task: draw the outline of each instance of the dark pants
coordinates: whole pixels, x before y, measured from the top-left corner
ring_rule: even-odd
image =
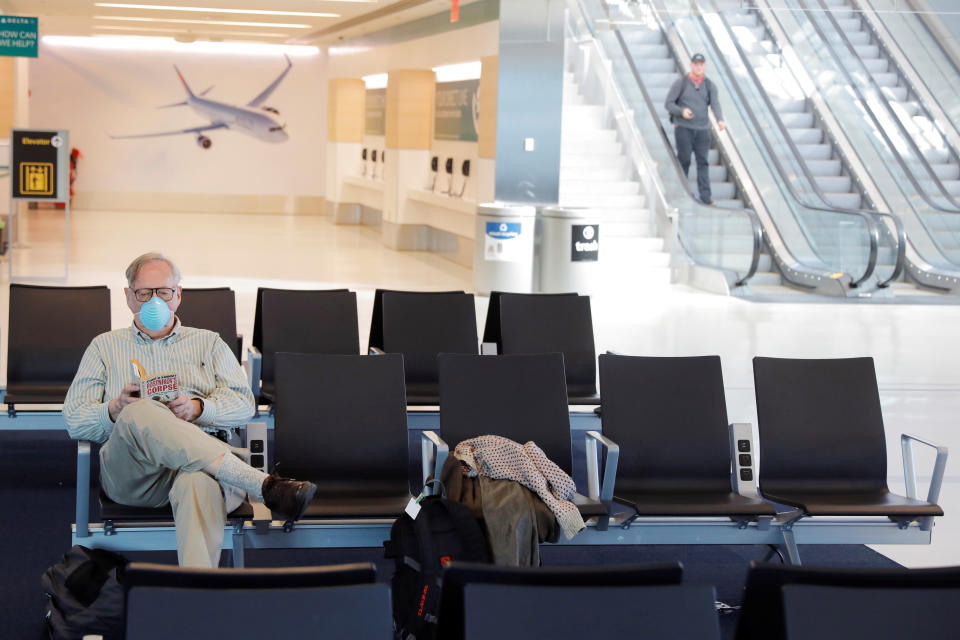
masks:
[[[711,202],[711,192],[708,163],[708,154],[711,142],[711,135],[709,129],[695,129],[679,126],[675,128],[675,138],[678,158],[685,176],[689,175],[690,159],[691,153],[695,154],[697,166],[697,182],[700,199],[704,202]]]

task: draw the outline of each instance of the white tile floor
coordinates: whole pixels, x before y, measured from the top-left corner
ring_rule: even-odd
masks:
[[[723,360],[729,420],[755,422],[751,358],[756,355],[791,357],[871,356],[875,359],[888,438],[889,480],[892,490],[902,492],[899,433],[912,433],[960,451],[960,342],[951,335],[960,325],[960,306],[836,304],[760,304],[711,295],[680,287],[651,288],[645,296],[630,300],[612,293],[593,297],[593,310],[598,352],[609,349],[628,354],[665,355],[719,354]],[[79,211],[72,215],[70,284],[107,284],[113,289],[113,325],[124,326],[131,320],[122,298],[123,271],[132,257],[149,250],[164,251],[179,263],[186,286],[229,285],[237,291],[239,331],[250,341],[256,286],[307,288],[347,286],[358,292],[361,343],[365,348],[374,287],[434,290],[472,288],[471,271],[428,252],[395,252],[383,247],[376,229],[333,225],[329,219],[316,217],[202,214],[153,214]],[[907,566],[960,565],[960,476],[954,459],[948,465],[941,501],[947,515],[937,522],[932,546],[885,546],[877,549]],[[17,273],[54,274],[62,265],[62,215],[49,210],[25,213],[22,239],[30,248],[15,251]],[[0,376],[5,377],[7,312],[0,312]],[[478,323],[482,327],[488,299],[477,298]],[[921,468],[929,475],[933,457],[920,456]],[[7,279],[6,259],[0,267],[0,281]],[[3,286],[0,301],[6,310],[8,290]]]

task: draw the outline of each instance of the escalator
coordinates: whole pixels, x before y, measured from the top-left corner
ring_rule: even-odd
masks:
[[[731,70],[711,69],[710,76],[720,89],[731,134],[715,135],[717,149],[712,158],[711,177],[720,182],[714,189],[717,203],[734,210],[745,200],[762,221],[771,264],[794,289],[848,297],[877,296],[897,273],[902,260],[902,234],[894,222],[874,212],[838,206],[862,204],[863,195],[852,190],[853,182],[841,163],[831,162],[831,149],[811,133],[792,132],[789,136],[799,134],[796,142],[809,147],[809,155],[819,155],[821,176],[811,176],[808,166],[799,171],[796,158],[786,162],[780,156],[785,144],[757,132],[771,128],[759,122],[753,110],[758,100],[740,94]],[[709,28],[699,23],[686,3],[663,0],[625,3],[603,2],[610,27],[609,32],[597,34],[612,61],[612,70],[638,112],[645,105],[655,116],[657,132],[644,131],[649,146],[667,145],[672,155],[672,128],[662,102],[670,85],[684,69],[693,51],[705,52],[709,60],[720,61],[724,57],[710,41]],[[810,124],[802,115],[788,118],[792,124]],[[795,101],[780,105],[789,110],[802,106]],[[813,187],[797,180],[797,175],[803,173]],[[617,61],[617,43],[623,51],[623,61]],[[824,189],[842,202],[831,202]],[[810,197],[811,192],[822,196],[822,200]]]
[[[950,177],[958,174],[955,152],[941,121],[932,116],[931,111],[900,65],[895,63],[874,31],[868,30],[863,11],[850,0],[783,0],[774,4],[764,0],[754,0],[751,10],[766,26],[782,60],[808,78],[817,77],[817,83],[807,92],[828,107],[833,133],[856,151],[862,191],[872,191],[874,203],[884,210],[896,212],[908,234],[906,271],[914,282],[930,290],[960,293],[960,206],[951,191],[959,188]]]

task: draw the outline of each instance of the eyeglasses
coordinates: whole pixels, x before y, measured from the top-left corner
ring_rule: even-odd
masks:
[[[138,302],[146,302],[153,297],[154,293],[164,301],[168,301],[172,300],[176,292],[175,288],[160,287],[162,288],[148,288],[136,289],[133,294]]]

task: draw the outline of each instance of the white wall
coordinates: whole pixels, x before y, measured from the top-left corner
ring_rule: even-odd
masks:
[[[283,57],[117,51],[52,47],[41,44],[38,58],[30,63],[30,125],[37,128],[54,127],[70,129],[71,143],[84,154],[79,170],[78,192],[120,192],[249,195],[323,196],[326,131],[327,60],[325,54],[293,58],[293,68],[266,103],[280,111],[291,137],[283,143],[266,143],[235,131],[215,130],[207,133],[214,143],[209,150],[198,147],[195,135],[113,141],[108,134],[146,133],[192,127],[210,122],[187,107],[156,108],[186,98],[172,65],[177,65],[195,93],[215,85],[206,97],[242,106],[258,94],[286,67]]]

